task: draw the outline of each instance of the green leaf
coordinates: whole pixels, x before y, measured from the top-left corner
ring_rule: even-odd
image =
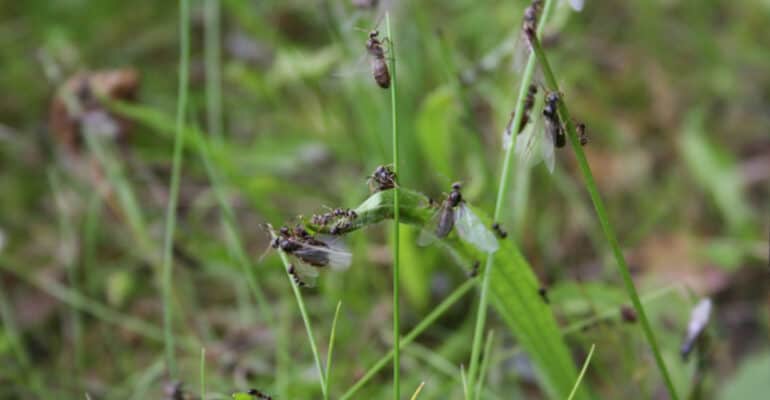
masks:
[[[491,279],[492,298],[498,312],[518,341],[537,367],[543,381],[544,388],[553,398],[567,398],[577,379],[577,371],[551,309],[543,301],[538,292],[539,283],[530,266],[511,240],[502,240],[495,256]],[[341,229],[343,234],[392,218],[393,212],[392,202],[393,196],[392,191],[376,192],[355,210],[359,216]],[[422,227],[435,212],[425,195],[402,187],[399,192],[400,216],[403,223]],[[439,243],[459,260],[470,266],[475,260],[484,260],[484,254],[459,239],[454,232]],[[328,233],[333,226],[319,226],[306,222],[307,228],[317,232]],[[486,223],[491,225],[491,220],[480,210],[474,209],[475,213]],[[581,388],[576,398],[584,398],[587,392]]]

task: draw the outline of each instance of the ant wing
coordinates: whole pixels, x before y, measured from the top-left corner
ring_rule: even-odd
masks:
[[[445,205],[442,205],[435,213],[427,223],[423,227],[417,240],[417,245],[423,247],[429,246],[439,239],[436,233],[438,229],[441,220],[441,216],[445,210]]]
[[[499,249],[499,243],[494,235],[464,202],[455,208],[456,217],[455,226],[460,237],[467,242],[475,246],[480,250],[487,253],[493,253]]]
[[[542,151],[543,159],[547,168],[550,173],[553,173],[555,166],[555,146],[554,139],[552,134],[553,130],[558,129],[558,127],[548,126],[553,124],[550,120],[545,120],[546,128],[544,132],[545,138],[542,142]]]
[[[307,244],[303,243],[299,249],[293,251],[292,254],[306,262],[322,267],[329,267],[336,270],[345,270],[352,264],[352,253],[335,244],[327,244],[327,247]]]
[[[317,268],[302,261],[295,257],[289,271],[290,274],[295,283],[301,286],[310,287],[315,287],[319,273]]]
[[[584,4],[584,0],[569,0],[569,4],[571,8],[575,11],[579,12],[583,10]]]
[[[698,303],[691,313],[690,319],[688,324],[687,333],[681,348],[681,354],[683,358],[686,358],[692,350],[698,338],[704,330],[710,318],[712,307],[712,303],[709,298],[705,298]]]
[[[540,158],[537,154],[538,147],[543,146],[542,141],[543,120],[542,115],[542,102],[538,101],[530,114],[531,118],[535,121],[531,122],[525,127],[523,132],[517,136],[517,141],[515,151],[521,165],[531,167],[539,163]]]

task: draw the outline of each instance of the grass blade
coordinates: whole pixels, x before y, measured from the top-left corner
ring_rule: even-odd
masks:
[[[481,397],[482,390],[486,375],[487,370],[490,362],[491,354],[491,350],[493,341],[494,331],[490,330],[488,334],[483,355],[482,363],[480,369],[479,378],[476,384],[475,393],[475,400],[479,400]]]
[[[202,346],[200,356],[200,396],[201,400],[206,400],[206,369],[205,371],[206,353],[205,349]]]
[[[163,312],[165,352],[167,368],[171,377],[176,377],[176,366],[173,327],[172,292],[173,246],[176,223],[176,211],[178,200],[184,137],[185,114],[187,99],[187,88],[189,68],[189,13],[189,0],[179,0],[180,12],[180,55],[176,126],[173,153],[172,169],[166,218],[162,271]]]
[[[411,400],[416,400],[425,384],[425,382],[421,382],[414,393],[411,397]]]
[[[568,109],[564,101],[559,101],[559,114],[567,129],[567,134],[571,146],[574,152],[588,191],[604,234],[611,249],[627,292],[637,313],[647,340],[652,350],[658,368],[664,380],[665,384],[672,399],[678,399],[677,394],[667,368],[663,360],[655,337],[635,287],[627,265],[613,228],[609,221],[604,203],[600,195],[584,152],[581,145]],[[534,37],[531,41],[533,50],[542,68],[549,91],[559,91],[558,84],[538,39]]]
[[[399,223],[400,219],[399,208],[399,190],[398,185],[393,189],[394,195],[393,203],[394,201],[393,254],[393,346],[394,351],[393,364],[393,377],[394,399],[400,400],[400,384],[399,380],[400,376],[400,329],[399,322],[400,318],[399,305],[399,284],[400,280],[399,276],[400,264],[399,266],[400,252]],[[399,143],[397,109],[397,85],[395,51],[393,36],[391,28],[390,16],[387,12],[385,16],[386,20],[387,33],[390,43],[390,60],[391,90],[392,134],[393,170],[398,177],[399,169]]]
[[[327,389],[329,388],[329,379],[331,367],[333,350],[334,342],[336,334],[336,328],[340,310],[341,308],[341,301],[339,301],[337,305],[332,323],[332,326],[329,341],[327,352],[327,359],[324,379]],[[327,395],[326,399],[328,399],[328,391]]]
[[[321,362],[315,340],[311,322],[308,316],[303,298],[298,286],[294,281],[289,271],[290,267],[290,263],[286,255],[283,251],[278,251],[280,257],[284,265],[287,278],[295,296],[306,330],[306,331],[319,375],[319,379],[324,399],[328,399],[328,391],[324,377],[325,377],[324,369]],[[275,239],[275,234],[271,230],[271,234]]]
[[[595,345],[593,343],[588,354],[581,370],[576,381],[574,386],[567,399],[568,400],[572,400],[583,378],[591,359],[595,349]]]

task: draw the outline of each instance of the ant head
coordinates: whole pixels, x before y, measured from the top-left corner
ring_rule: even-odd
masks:
[[[452,190],[455,191],[459,191],[461,188],[461,184],[460,182],[456,182],[452,184]]]
[[[550,103],[554,103],[559,101],[561,97],[560,93],[555,91],[553,92],[549,92],[546,98],[546,101]]]
[[[369,33],[369,38],[372,39],[377,38],[379,35],[379,31],[375,29],[376,30],[371,30]]]

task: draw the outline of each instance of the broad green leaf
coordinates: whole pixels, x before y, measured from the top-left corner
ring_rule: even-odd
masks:
[[[499,249],[494,255],[494,265],[491,278],[492,297],[498,312],[520,344],[534,362],[542,379],[544,388],[552,398],[567,398],[577,379],[577,370],[551,310],[543,301],[538,292],[539,283],[530,266],[511,240],[501,240]],[[393,218],[393,191],[377,192],[355,209],[358,216],[341,230],[346,233]],[[403,223],[422,227],[434,213],[427,197],[418,192],[401,187],[399,199],[401,207],[400,218]],[[470,265],[475,260],[484,261],[484,255],[472,246],[460,241],[455,233],[451,233],[446,239],[439,243],[457,259]],[[305,223],[313,231],[328,233],[332,226],[321,226]],[[491,224],[490,220],[481,210],[473,209],[485,223]],[[578,391],[577,398],[586,398],[587,391],[583,385]]]

